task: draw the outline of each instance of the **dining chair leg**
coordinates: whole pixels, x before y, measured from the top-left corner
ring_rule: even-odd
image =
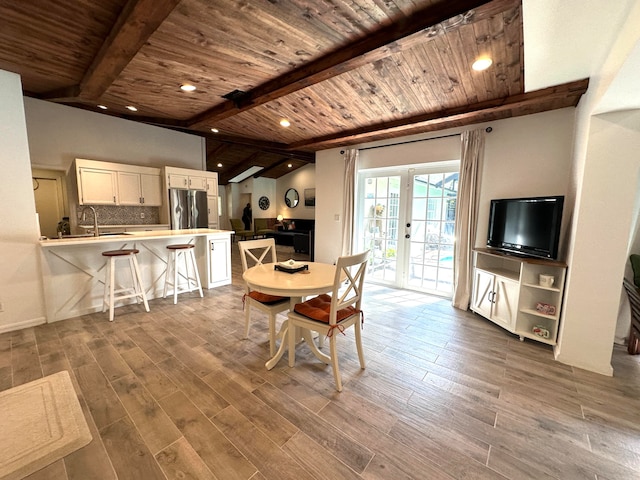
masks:
[[[244,298],[246,298],[245,311],[245,327],[244,338],[248,338],[249,334],[250,326],[250,312],[251,308],[250,304],[251,300],[248,296]]]
[[[355,336],[357,351],[361,368],[361,369],[365,369],[365,362],[362,344],[361,335],[361,326],[359,322],[356,322],[355,326]]]
[[[330,345],[331,364],[332,366],[335,382],[337,391],[340,392],[342,391],[341,377],[338,364],[338,359],[336,341],[336,335],[331,336],[329,341]]]

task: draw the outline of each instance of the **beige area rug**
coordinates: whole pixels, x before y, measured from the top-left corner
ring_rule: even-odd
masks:
[[[0,480],[21,479],[89,443],[92,438],[68,372],[63,371],[29,383],[0,392]]]

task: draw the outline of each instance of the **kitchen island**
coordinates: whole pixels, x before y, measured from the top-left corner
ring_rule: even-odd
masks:
[[[196,258],[203,288],[210,289],[231,283],[230,231],[201,228],[184,230],[163,230],[132,232],[112,235],[90,236],[71,236],[59,239],[40,240],[47,318],[48,323],[90,313],[102,311],[106,259],[102,255],[102,251],[128,248],[139,249],[138,259],[144,288],[148,299],[162,297],[168,257],[167,245],[177,243],[195,243]],[[121,278],[124,285],[130,282],[128,269],[117,272],[116,281]],[[128,299],[122,302],[132,303],[136,300]]]

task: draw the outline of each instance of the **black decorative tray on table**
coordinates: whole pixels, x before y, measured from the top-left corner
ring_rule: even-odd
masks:
[[[289,260],[284,262],[280,262],[274,265],[275,270],[284,272],[289,273],[294,273],[299,272],[304,270],[308,270],[308,264],[302,262],[298,262],[293,260]]]

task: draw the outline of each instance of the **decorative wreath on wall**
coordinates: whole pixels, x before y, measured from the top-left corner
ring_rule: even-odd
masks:
[[[269,197],[263,196],[259,198],[258,204],[261,210],[267,210],[270,206],[270,202],[268,198]]]

